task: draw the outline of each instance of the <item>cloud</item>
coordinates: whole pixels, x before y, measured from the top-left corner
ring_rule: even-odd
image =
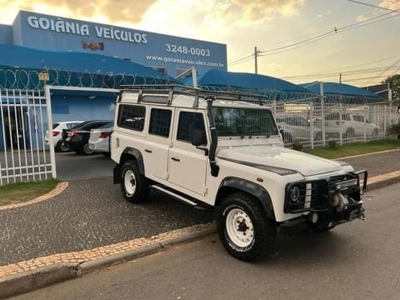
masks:
[[[44,8],[52,14],[56,12],[62,11],[66,12],[65,16],[75,18],[86,19],[101,18],[111,23],[124,23],[128,22],[132,24],[140,23],[146,13],[151,7],[159,2],[164,2],[161,0],[144,0],[136,1],[114,0],[100,0],[85,4],[79,0],[48,0],[44,1],[24,0],[13,1],[12,5],[10,1],[0,0],[0,3],[3,8],[12,6],[16,9],[45,13]],[[202,4],[210,13],[224,20],[237,20],[254,21],[266,19],[271,19],[277,15],[286,16],[290,16],[298,14],[298,7],[304,4],[306,0],[206,0],[207,5]],[[183,6],[197,6],[198,2],[191,0],[182,1],[180,0],[169,0],[169,6],[179,9]]]
[[[384,0],[379,3],[379,6],[383,8],[387,8],[393,10],[399,10],[400,8],[400,2],[398,1],[388,0]]]
[[[305,4],[305,0],[232,0],[223,2],[226,4],[219,6],[219,10],[214,11],[221,17],[227,20],[239,19],[247,21],[259,21],[265,19],[271,19],[278,15],[285,16],[290,16],[298,14],[298,7]],[[215,2],[219,2],[218,0]]]
[[[156,0],[125,1],[123,0],[98,0],[87,4],[79,0],[50,0],[44,1],[22,0],[18,0],[11,4],[10,1],[1,0],[0,3],[2,8],[11,6],[15,9],[31,11],[42,13],[50,12],[47,14],[55,14],[55,12],[63,11],[67,13],[68,17],[84,19],[92,19],[102,15],[103,19],[113,23],[120,21],[128,21],[133,24],[141,21],[146,10],[158,1]],[[46,7],[46,12],[42,9]]]
[[[359,22],[363,22],[368,20],[382,13],[388,12],[388,8],[390,10],[396,11],[394,10],[400,10],[400,1],[386,0],[384,0],[380,2],[378,6],[383,8],[381,9],[377,9],[369,13],[361,15],[360,15],[355,19]]]

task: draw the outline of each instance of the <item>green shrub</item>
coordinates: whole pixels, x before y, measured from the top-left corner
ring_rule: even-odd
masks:
[[[389,135],[394,135],[398,137],[396,138],[400,138],[400,123],[396,123],[398,124],[393,124],[388,128],[387,133]]]
[[[303,147],[303,144],[301,142],[295,141],[292,146],[293,149],[295,150],[302,151]]]
[[[337,143],[336,140],[329,139],[327,145],[328,143],[328,148],[332,148],[332,149],[337,147]]]

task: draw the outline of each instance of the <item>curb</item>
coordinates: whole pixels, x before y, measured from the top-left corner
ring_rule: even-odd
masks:
[[[170,239],[136,249],[113,255],[108,257],[82,263],[60,263],[43,267],[30,271],[19,274],[6,276],[0,279],[0,300],[28,292],[67,280],[76,278],[113,266],[140,258],[149,255],[154,254],[175,246],[201,239],[215,233],[215,227],[201,230],[190,233],[180,237]],[[367,187],[367,191],[369,191],[380,188],[400,182],[400,171],[396,171],[391,173],[370,178],[370,182]]]
[[[400,182],[400,171],[396,171],[382,175],[375,176],[369,179],[368,178],[367,191],[369,191],[381,188],[390,185]]]
[[[5,299],[12,296],[29,292],[52,284],[71,279],[76,278],[78,273],[78,264],[71,264],[61,263],[57,265],[46,266],[34,271],[30,271],[19,274],[7,276],[3,278],[0,278],[0,299]]]
[[[14,275],[10,275],[0,278],[0,300],[26,293],[67,280],[73,279],[113,266],[137,259],[138,258],[157,253],[181,244],[201,239],[214,233],[216,229],[204,229],[180,237],[167,240],[154,244],[145,246],[140,248],[113,255],[108,257],[82,263],[59,263],[43,267],[30,271]]]

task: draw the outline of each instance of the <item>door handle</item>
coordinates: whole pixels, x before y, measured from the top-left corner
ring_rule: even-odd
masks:
[[[150,153],[152,153],[152,151],[148,149],[145,149],[145,152]]]
[[[179,162],[181,160],[179,158],[171,157],[172,160],[175,161]]]

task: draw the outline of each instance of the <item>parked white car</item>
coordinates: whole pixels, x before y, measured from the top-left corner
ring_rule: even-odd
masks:
[[[91,129],[89,140],[89,149],[91,149],[95,152],[97,153],[101,153],[105,155],[110,155],[110,136],[113,130],[114,121],[109,123],[104,125],[100,127],[95,129]]]
[[[290,144],[296,141],[304,143],[311,142],[311,136],[314,142],[322,141],[322,133],[321,129],[316,127],[317,126],[311,127],[310,123],[305,118],[300,115],[292,114],[285,114],[283,115],[276,115],[276,122],[282,134],[283,139],[285,144]]]
[[[64,121],[62,122],[57,122],[53,123],[53,131],[52,129],[53,141],[55,149],[55,150],[63,152],[69,151],[69,147],[64,147],[63,142],[62,135],[63,129],[69,129],[83,122],[84,121]],[[48,131],[46,131],[45,138],[45,144],[47,145],[51,144],[49,142],[49,135]]]
[[[354,137],[358,137],[366,135],[368,137],[373,137],[378,135],[378,126],[363,117],[365,116],[361,114],[351,113],[342,113],[336,112],[326,115],[325,120],[325,126],[326,138],[331,138],[335,139],[340,137],[340,134],[342,134],[342,138],[350,139]]]

